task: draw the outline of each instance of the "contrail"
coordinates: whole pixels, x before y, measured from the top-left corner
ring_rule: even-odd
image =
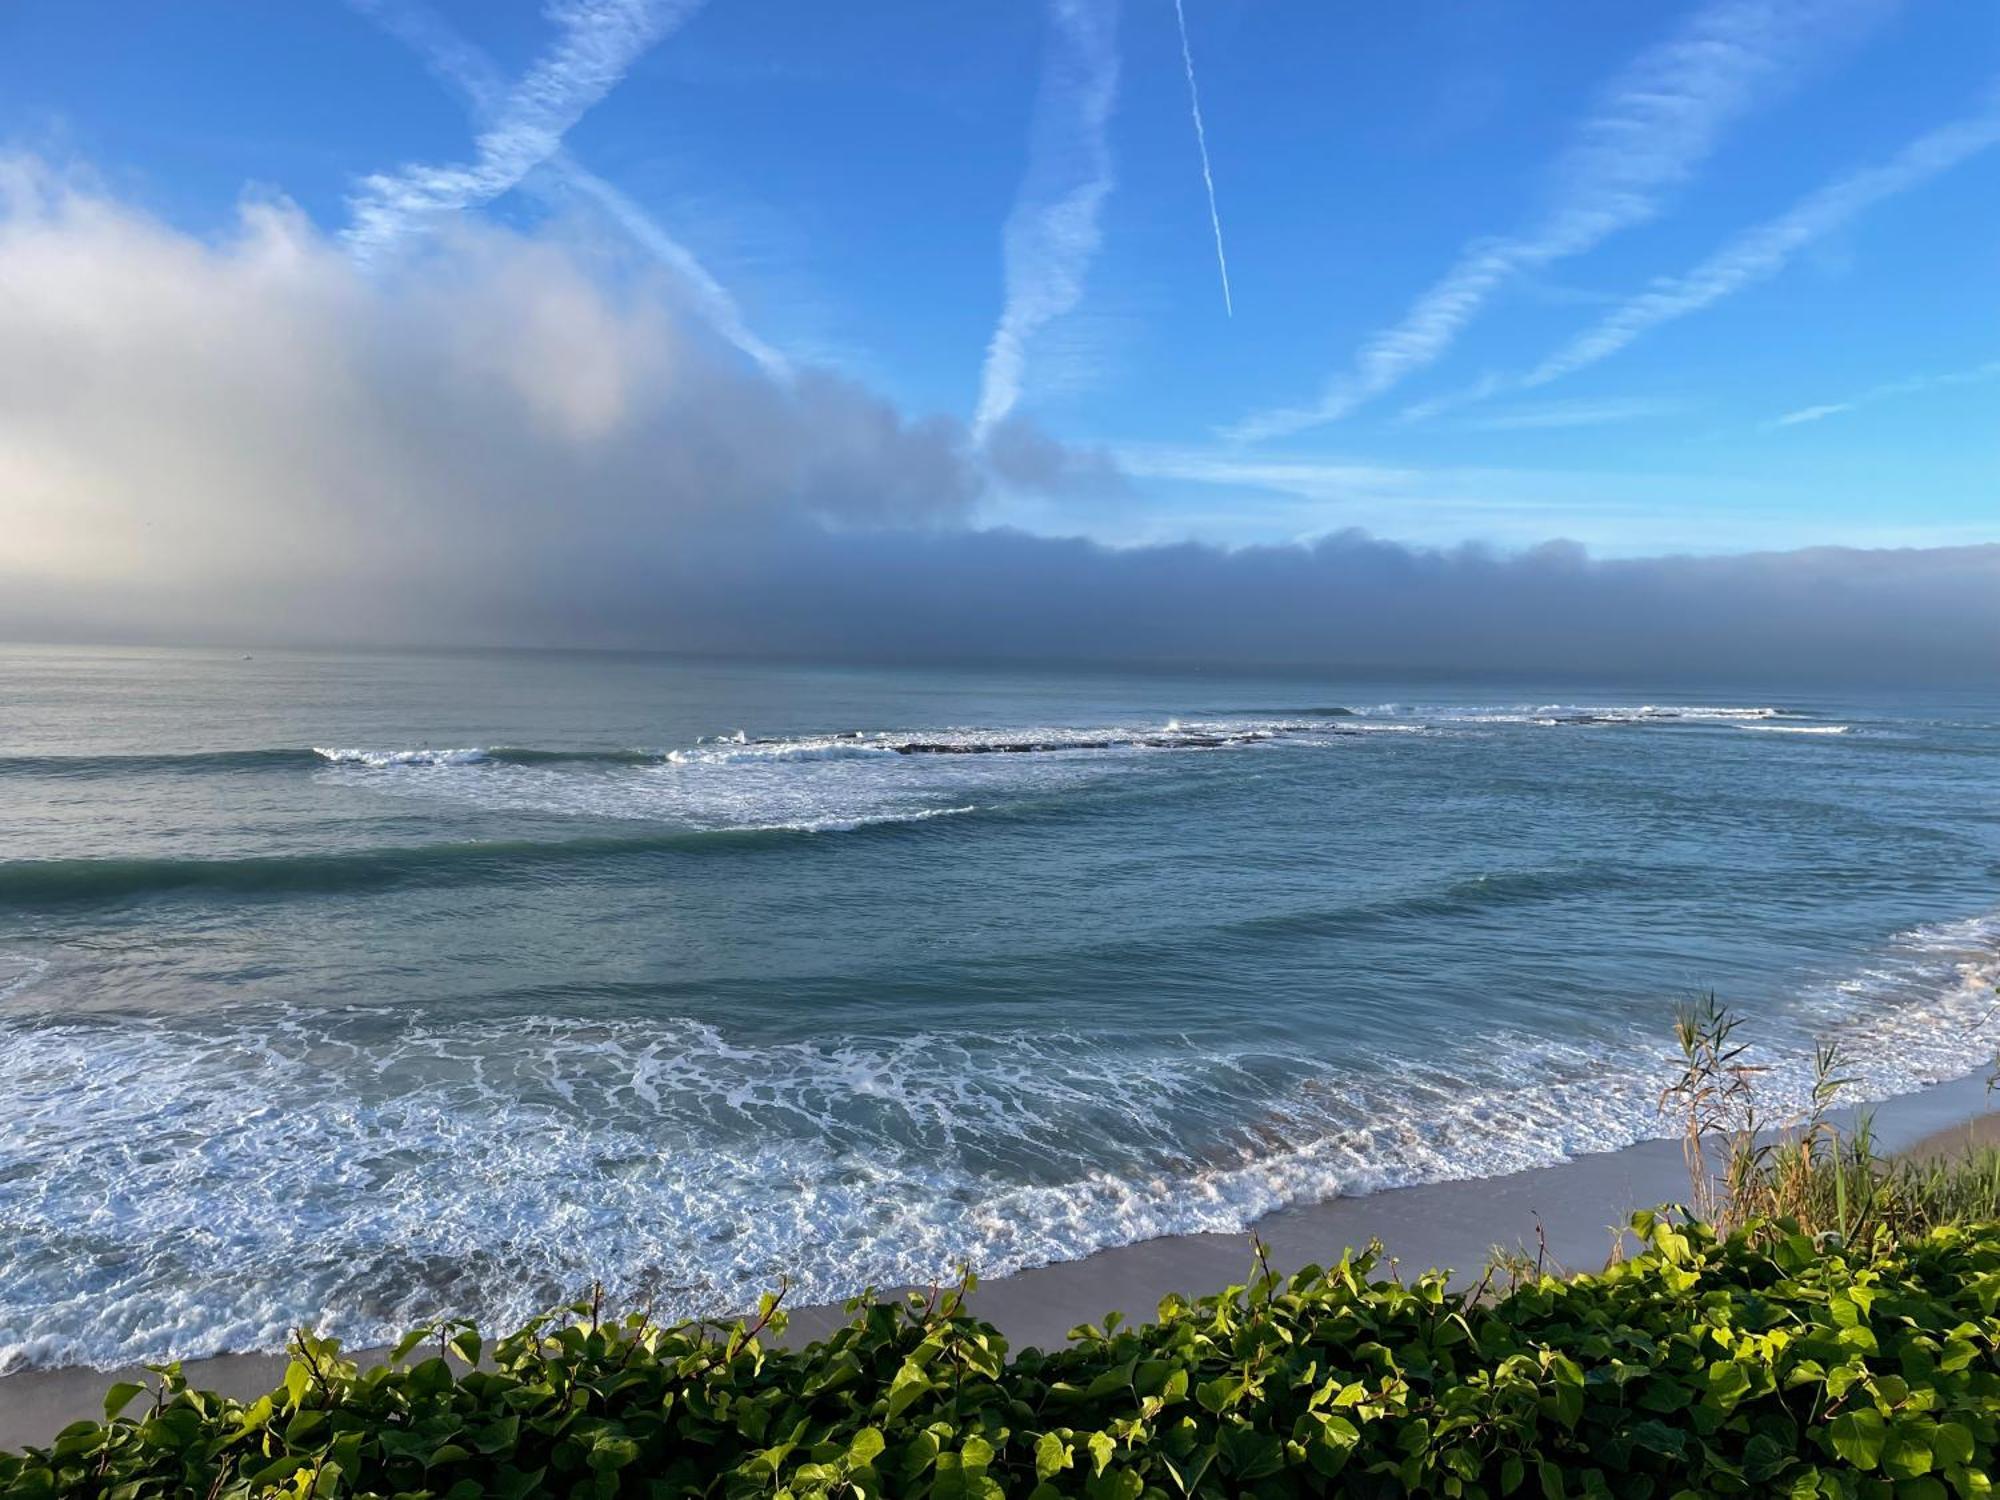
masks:
[[[561,149],[565,134],[615,87],[643,54],[697,10],[702,0],[584,0],[549,9],[560,28],[556,42],[510,88],[477,134],[473,161],[448,164],[416,164],[363,178],[352,204],[353,222],[342,235],[355,259],[366,263],[421,221],[481,205],[511,190]],[[450,65],[463,64],[467,53],[460,47]]]
[[[1734,124],[1808,76],[1814,56],[1840,51],[1895,9],[1896,0],[1707,0],[1672,36],[1640,53],[1606,88],[1554,165],[1554,194],[1524,230],[1505,236],[1484,235],[1467,243],[1451,267],[1412,303],[1398,322],[1371,337],[1314,403],[1253,414],[1227,431],[1238,441],[1270,440],[1339,420],[1443,357],[1465,328],[1512,279],[1593,250],[1608,238],[1656,219],[1697,175]]]
[[[787,356],[757,336],[748,326],[734,298],[696,257],[626,194],[582,165],[560,146],[542,165],[560,184],[592,201],[640,247],[679,275],[695,305],[720,335],[777,379],[788,380],[792,372]],[[485,129],[507,104],[509,83],[489,56],[453,31],[432,9],[416,0],[348,0],[352,6],[415,51],[430,71],[471,106],[478,127]],[[539,174],[530,174],[522,183],[534,192]]]
[[[1651,329],[1694,312],[1781,271],[1798,252],[1885,199],[1917,187],[2000,144],[2000,85],[1995,86],[1981,112],[1925,133],[1882,164],[1856,171],[1823,186],[1777,217],[1743,233],[1684,275],[1656,281],[1651,289],[1618,308],[1527,374],[1520,384],[1530,388],[1543,385],[1613,355]]]
[[[1174,0],[1174,5],[1190,98],[1193,121],[1209,205],[1226,314],[1233,319],[1233,307],[1223,238],[1205,135],[1182,0]]]
[[[1020,401],[1030,344],[1044,327],[1073,310],[1082,299],[1086,273],[1101,244],[1100,210],[1115,181],[1107,127],[1116,99],[1119,63],[1116,47],[1117,0],[1050,0],[1051,36],[1032,128],[1028,170],[1003,232],[1004,305],[986,353],[971,432],[981,444]]]

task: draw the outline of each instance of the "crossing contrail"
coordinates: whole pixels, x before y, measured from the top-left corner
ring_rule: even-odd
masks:
[[[557,40],[505,93],[476,136],[473,160],[447,164],[414,164],[364,177],[352,203],[353,221],[343,235],[355,260],[367,262],[423,222],[485,204],[509,192],[562,148],[564,134],[621,82],[639,57],[698,10],[701,0],[602,0],[598,3],[549,7],[559,27]]]
[[[642,248],[678,274],[696,307],[722,336],[778,380],[789,380],[792,372],[786,356],[751,332],[733,296],[685,247],[628,195],[582,165],[561,145],[542,165],[555,182],[596,203],[606,216]],[[430,71],[471,106],[479,129],[486,129],[508,102],[510,83],[490,57],[460,36],[422,0],[348,0],[353,7],[416,52]],[[531,191],[547,187],[536,172],[522,182]]]
[[[1190,97],[1193,121],[1210,211],[1223,296],[1227,315],[1233,318],[1233,307],[1222,230],[1216,203],[1215,188],[1211,170],[1182,0],[1174,0],[1180,40]]]

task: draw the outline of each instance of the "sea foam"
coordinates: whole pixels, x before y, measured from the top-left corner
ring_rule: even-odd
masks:
[[[1344,1062],[1281,1047],[1223,1047],[1078,1029],[946,1030],[770,1042],[693,1021],[556,1017],[439,1022],[388,1008],[258,1009],[201,1018],[59,1015],[0,1019],[0,1201],[16,1231],[0,1244],[0,1370],[277,1346],[304,1319],[366,1344],[446,1309],[503,1326],[602,1278],[615,1298],[648,1300],[662,1318],[735,1311],[787,1274],[801,1303],[947,1275],[962,1261],[993,1275],[1164,1234],[1240,1229],[1283,1205],[1411,1183],[1512,1171],[1665,1133],[1654,1108],[1661,1060],[1655,1031],[1586,1044],[1499,1030],[1469,1034],[1463,1051],[1423,1060],[1355,1050]],[[1860,974],[1802,998],[1804,1029],[1758,1050],[1761,1098],[1776,1116],[1802,1105],[1809,1083],[1808,1033],[1842,1038],[1863,1093],[1874,1098],[1968,1070],[1991,1049],[2000,921],[1990,916],[1906,932]]]

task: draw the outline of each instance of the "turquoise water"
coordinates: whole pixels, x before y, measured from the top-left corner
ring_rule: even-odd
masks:
[[[1238,1228],[1279,1204],[1429,1179],[1483,1175],[1653,1135],[1673,1003],[1713,985],[1753,1017],[1777,1099],[1796,1095],[1811,1040],[1838,1036],[1874,1095],[1969,1071],[1993,1054],[2000,937],[2000,705],[1990,697],[1644,692],[1640,686],[1479,686],[1194,676],[804,669],[581,654],[333,655],[0,650],[0,1368],[271,1346],[308,1317],[366,1341],[440,1308],[511,1320],[598,1279],[669,1314],[734,1310],[785,1272],[804,1303],[975,1264],[988,1274],[1179,1230]]]

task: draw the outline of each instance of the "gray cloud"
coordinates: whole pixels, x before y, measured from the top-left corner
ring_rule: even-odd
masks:
[[[1223,550],[1191,544],[1127,549],[973,528],[981,498],[994,483],[1068,493],[1123,483],[1109,460],[1006,421],[977,453],[960,422],[910,416],[856,383],[813,369],[777,382],[700,320],[678,321],[676,290],[583,244],[463,227],[372,277],[287,206],[254,204],[224,240],[200,241],[18,159],[0,169],[0,635],[39,637],[632,646],[857,658],[1240,662],[1425,671],[1583,673],[1630,683],[1672,678],[2000,678],[2000,547],[1597,561],[1560,542],[1522,553],[1410,548],[1347,532],[1312,545]]]
[[[1195,544],[1126,549],[998,531],[859,536],[795,534],[733,552],[727,574],[680,578],[665,614],[638,611],[623,638],[722,649],[893,659],[1248,664],[1433,674],[1562,674],[1624,685],[1686,680],[1762,682],[1775,690],[1796,682],[2000,681],[2000,546],[1901,550],[1813,549],[1737,556],[1594,560],[1567,542],[1506,555],[1474,546],[1422,550],[1346,532],[1310,545],[1223,550]],[[755,613],[727,610],[724,595],[757,600]]]
[[[1108,451],[1062,443],[1019,416],[1008,418],[992,429],[981,446],[985,462],[998,479],[1016,488],[1055,496],[1100,498],[1123,496],[1130,492],[1125,477]]]

